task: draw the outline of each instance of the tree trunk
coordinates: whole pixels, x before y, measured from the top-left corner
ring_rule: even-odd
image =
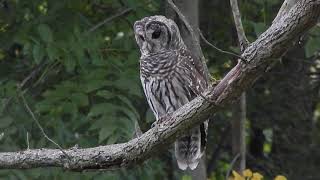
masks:
[[[244,170],[246,166],[246,149],[245,134],[245,130],[246,110],[246,95],[247,94],[243,93],[239,101],[233,105],[232,114],[232,153],[234,158],[238,157],[234,165],[233,164],[233,169],[240,173],[242,173]]]
[[[199,14],[198,10],[199,2],[198,0],[174,0],[174,2],[187,19],[190,24],[195,31],[195,33],[199,26]],[[193,41],[188,30],[178,16],[171,7],[167,3],[166,11],[166,15],[167,17],[173,19],[177,24],[179,28],[180,32],[180,33],[185,43],[189,50],[190,50],[194,53],[199,57],[199,51],[200,51]],[[191,171],[190,172],[191,175],[193,180],[206,180],[207,178],[205,158],[206,156],[204,155],[201,160],[198,166],[195,170]],[[199,61],[201,61],[200,58]]]

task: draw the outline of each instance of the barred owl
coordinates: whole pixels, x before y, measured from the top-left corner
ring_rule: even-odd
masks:
[[[165,115],[176,110],[193,99],[207,88],[208,81],[204,73],[204,68],[199,58],[195,57],[188,49],[180,35],[178,27],[175,22],[163,16],[150,16],[135,22],[134,27],[135,38],[141,52],[140,63],[140,76],[146,98],[151,109],[158,120]],[[192,170],[196,168],[204,152],[206,143],[206,136],[208,123],[206,121],[198,127],[195,127],[187,132],[174,142],[175,148],[175,154],[179,168],[183,170],[187,169],[188,167]]]

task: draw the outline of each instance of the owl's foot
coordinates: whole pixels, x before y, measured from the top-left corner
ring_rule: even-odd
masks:
[[[170,122],[169,119],[172,115],[172,113],[168,113],[162,116],[154,122],[151,124],[151,128],[158,126],[164,122]]]
[[[249,61],[241,56],[239,56],[240,61],[247,65],[247,63],[248,65],[250,61]]]
[[[161,122],[163,122],[163,120],[162,120],[163,118],[159,118],[159,119],[155,121],[151,124],[151,128],[158,126]]]
[[[151,128],[153,128],[157,125],[157,121],[155,121],[151,124]]]
[[[199,94],[204,100],[209,102],[210,103],[215,103],[215,102],[205,97],[203,94],[199,93]]]

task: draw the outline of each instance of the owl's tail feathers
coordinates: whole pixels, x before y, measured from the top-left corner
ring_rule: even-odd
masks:
[[[206,125],[205,123],[200,126],[193,129],[187,134],[186,134],[180,138],[175,142],[175,155],[177,160],[178,166],[181,170],[185,170],[189,167],[192,170],[196,169],[197,166],[203,154],[205,148],[206,138],[206,133],[207,123]]]

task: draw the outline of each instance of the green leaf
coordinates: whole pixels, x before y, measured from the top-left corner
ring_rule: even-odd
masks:
[[[88,117],[92,117],[104,114],[109,114],[109,115],[113,113],[117,110],[119,109],[119,107],[113,104],[107,103],[99,103],[101,104],[96,104],[92,106],[89,113],[88,112]]]
[[[118,136],[112,135],[108,138],[107,144],[115,144],[118,139]]]
[[[72,101],[80,107],[86,106],[90,104],[89,103],[88,96],[86,94],[82,93],[73,93],[70,98],[71,98]]]
[[[0,129],[5,128],[7,128],[13,121],[13,119],[11,117],[7,116],[0,118],[0,123],[1,121],[0,125]]]
[[[60,105],[62,106],[58,106],[61,110],[63,112],[66,114],[70,114],[73,115],[79,111],[76,110],[78,110],[76,105],[74,103],[70,102],[64,102]]]
[[[35,44],[32,51],[33,57],[36,64],[39,64],[42,60],[44,56],[45,55],[44,50],[39,44]]]
[[[89,129],[90,130],[102,129],[100,128],[106,126],[106,117],[104,116],[100,117],[102,118],[95,119],[91,119],[90,122],[91,125]]]
[[[70,54],[66,54],[64,59],[62,60],[64,60],[63,63],[65,67],[67,72],[72,73],[74,70],[76,66],[76,63],[75,58],[73,58]]]
[[[116,80],[113,82],[114,86],[121,90],[128,91],[128,93],[133,95],[140,96],[142,95],[141,88],[138,82],[139,81],[134,81],[136,80],[131,77],[125,76],[120,77],[122,78]]]
[[[114,96],[115,95],[111,92],[106,90],[101,90],[97,92],[96,95],[104,98],[108,100],[109,99],[113,98]]]
[[[129,99],[126,97],[121,95],[117,95],[118,98],[127,105],[130,109],[135,115],[137,119],[140,119],[140,116],[136,109]]]
[[[47,100],[43,100],[45,101],[42,101],[38,103],[37,103],[35,107],[36,107],[36,112],[40,112],[38,113],[45,112],[49,112],[52,108],[53,105]]]
[[[309,57],[313,56],[316,51],[320,51],[320,38],[318,38],[310,37],[305,46],[305,48],[306,56]]]
[[[106,139],[111,135],[113,134],[113,129],[111,127],[107,126],[105,127],[103,127],[99,132],[99,143],[100,143]]]
[[[46,49],[48,56],[50,61],[53,61],[58,58],[59,54],[59,49],[56,47],[51,43],[49,44],[48,45]]]
[[[192,180],[192,177],[188,175],[183,175],[182,178],[182,180]]]
[[[261,22],[255,23],[253,21],[252,25],[253,23],[254,30],[256,34],[257,37],[261,35],[267,28],[266,24]]]
[[[97,80],[92,80],[86,83],[85,86],[85,90],[86,88],[85,92],[89,93],[93,91],[97,90],[103,87],[108,84],[108,81],[104,80],[95,79]]]
[[[53,42],[53,34],[49,26],[45,24],[42,24],[38,26],[38,32],[40,36],[43,41],[49,43],[49,42]]]

